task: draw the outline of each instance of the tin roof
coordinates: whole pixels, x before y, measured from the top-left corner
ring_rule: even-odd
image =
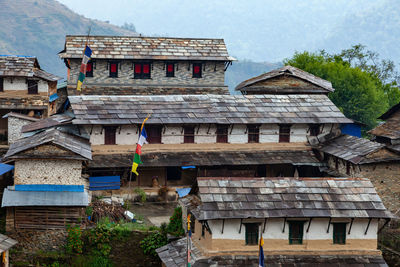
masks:
[[[265,252],[264,259],[265,266],[289,266],[293,267],[316,266],[344,266],[342,267],[353,266],[364,267],[379,266],[383,267],[387,265],[385,261],[381,255],[324,255],[322,251],[317,255],[301,255],[297,254],[293,255],[287,255],[283,254],[277,255],[269,255]],[[196,243],[192,243],[192,253],[191,258],[193,267],[208,266],[237,266],[242,267],[255,266],[259,266],[259,258],[257,254],[252,255],[248,253],[224,255],[205,255],[197,248]],[[186,266],[185,264],[187,256],[187,237],[177,240],[155,250],[166,267],[177,267]]]
[[[5,235],[1,234],[0,235],[0,252],[8,251],[9,249],[18,243],[19,242]]]
[[[377,162],[392,161],[400,161],[400,155],[395,154],[390,152],[386,150],[385,145],[377,142],[374,142],[364,138],[360,138],[348,135],[342,135],[338,137],[330,140],[320,145],[318,148],[323,152],[353,163],[356,164],[361,164]],[[381,150],[386,153],[382,153],[375,155],[374,153]]]
[[[330,82],[314,75],[289,65],[278,69],[276,69],[258,76],[251,78],[242,82],[236,86],[235,91],[246,91],[248,86],[254,85],[256,83],[263,81],[281,76],[286,75],[302,79],[315,85],[323,90],[319,92],[331,92],[335,91]],[[292,93],[299,91],[304,91],[304,89],[296,87]],[[278,89],[275,93],[283,93],[284,89]]]
[[[4,55],[6,56],[0,55],[0,76],[8,76],[31,77],[36,77],[44,79],[50,81],[56,81],[62,78],[57,76],[40,69],[40,66],[36,58],[37,57],[14,56]]]
[[[223,39],[206,39],[184,38],[158,37],[126,36],[90,36],[88,44],[93,51],[92,58],[97,59],[103,59],[158,60],[201,60],[224,61],[231,61],[236,59],[229,56]],[[87,36],[77,35],[67,35],[64,50],[59,53],[60,58],[82,58],[84,47],[87,40]]]
[[[22,152],[30,149],[44,144],[51,143],[62,147],[78,155],[78,157],[71,157],[77,159],[92,159],[91,152],[91,147],[89,141],[85,139],[66,133],[54,128],[51,128],[31,136],[17,140],[16,142],[10,145],[9,149],[5,155],[3,159],[10,159],[19,158],[18,154]],[[72,158],[68,155],[65,155],[66,158]],[[35,155],[39,158],[41,155]]]
[[[197,220],[221,219],[226,218],[264,218],[325,217],[348,218],[389,218],[394,217],[384,206],[373,185],[368,179],[360,178],[241,178],[230,177],[225,178],[197,178],[198,194],[202,204],[192,211]]]
[[[112,124],[116,125],[127,124],[140,124],[147,115],[152,114],[146,124],[218,123],[223,124],[283,123],[295,124],[300,123],[349,123],[353,121],[346,118],[326,95],[222,95],[213,95],[155,95],[143,96],[139,95],[123,96],[68,96],[75,115],[74,124]]]
[[[49,191],[15,191],[10,188],[6,188],[4,191],[2,201],[2,207],[21,206],[88,206],[89,202],[88,198],[88,194],[86,191],[82,192],[69,192],[65,191],[61,192]]]

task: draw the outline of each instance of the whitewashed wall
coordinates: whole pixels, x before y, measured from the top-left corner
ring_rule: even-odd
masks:
[[[169,126],[165,126],[162,130],[162,137],[161,142],[164,144],[179,144],[184,142],[184,138],[183,134],[184,134],[182,130],[182,126],[178,125],[173,125]]]
[[[231,132],[231,129],[232,125],[228,130],[228,143],[248,143],[247,125],[234,125]]]
[[[137,125],[124,125],[120,128],[118,127],[116,131],[116,144],[119,145],[128,145],[135,144],[137,143],[139,134]],[[103,144],[104,142],[104,135],[103,137]]]
[[[3,83],[4,81],[3,87],[4,85],[4,91],[15,91],[13,90],[20,91],[27,91],[28,89],[28,85],[26,79],[27,78],[17,78],[13,77],[15,78],[4,78]],[[48,92],[48,82],[44,80],[39,80],[38,83],[38,92]]]
[[[216,125],[211,125],[210,128],[208,124],[203,124],[205,125],[200,125],[200,129],[197,128],[199,127],[196,127],[195,132],[195,143],[216,143]]]
[[[38,85],[38,92],[48,92],[49,87],[48,86],[48,82],[43,80],[39,80]]]
[[[245,240],[245,225],[242,225],[241,233],[239,233],[240,223],[240,219],[234,219],[230,220],[225,220],[224,233],[221,235],[222,224],[222,220],[209,220],[208,222],[212,232],[212,239],[219,239]],[[333,226],[331,224],[329,234],[326,230],[328,225],[329,219],[313,219],[308,234],[306,231],[308,225],[308,221],[304,223],[304,233],[303,240],[327,240],[333,238]],[[378,223],[376,218],[372,220],[366,236],[364,233],[368,223],[368,219],[355,219],[352,226],[351,233],[346,235],[346,239],[377,239]],[[287,221],[284,233],[282,233],[284,218],[280,219],[268,219],[263,237],[265,239],[281,239],[288,240],[289,226]],[[263,226],[264,220],[259,220],[260,226],[259,231],[263,231]],[[349,222],[347,225],[347,234],[350,224],[350,219],[346,219],[339,222]],[[244,219],[242,223],[247,223]],[[332,223],[337,221],[332,220]],[[256,222],[255,220],[250,222]]]
[[[279,142],[279,126],[276,124],[264,124],[260,126],[260,134],[259,141],[260,143]]]

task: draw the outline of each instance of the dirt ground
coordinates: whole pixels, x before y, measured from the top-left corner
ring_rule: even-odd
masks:
[[[177,206],[177,202],[159,203],[147,202],[143,204],[131,203],[129,210],[135,214],[135,218],[141,220],[148,225],[154,225],[159,226],[163,221],[168,222],[169,218],[173,214],[174,210]]]

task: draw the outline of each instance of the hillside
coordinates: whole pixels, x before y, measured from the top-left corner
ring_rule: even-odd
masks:
[[[62,77],[66,77],[66,69],[63,63],[56,54],[63,49],[65,36],[67,34],[86,34],[90,25],[92,29],[90,34],[105,35],[131,35],[135,33],[101,21],[88,19],[73,12],[65,6],[54,0],[0,0],[0,35],[0,54],[7,54],[28,55],[37,56],[42,68],[46,70]]]

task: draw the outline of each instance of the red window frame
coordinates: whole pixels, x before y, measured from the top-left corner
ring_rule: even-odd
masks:
[[[174,70],[175,72],[175,64],[173,63],[166,63],[166,77],[174,77],[175,75]]]
[[[150,79],[151,77],[151,63],[147,62],[143,62],[141,63],[134,63],[134,79]]]
[[[160,144],[162,139],[162,126],[160,125],[147,125],[146,128],[147,136],[147,140],[149,144],[154,144],[156,143]]]
[[[193,63],[193,73],[192,77],[195,78],[202,78],[202,63]]]
[[[118,62],[110,62],[110,68],[109,77],[117,78],[118,76]]]
[[[93,61],[90,60],[87,64],[86,67],[86,72],[85,76],[88,77],[93,77]]]

